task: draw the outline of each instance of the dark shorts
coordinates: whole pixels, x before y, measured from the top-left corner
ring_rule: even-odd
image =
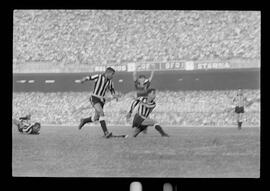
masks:
[[[142,122],[146,119],[144,119],[139,115],[136,113],[134,117],[132,127],[136,127],[140,129],[144,129],[148,127],[146,125],[142,125]]]
[[[235,113],[244,113],[244,107],[240,107],[236,106],[235,109]]]
[[[147,97],[147,92],[137,92],[136,96],[137,94],[137,97]]]
[[[101,107],[103,108],[105,103],[106,102],[104,102],[99,98],[95,96],[92,95],[92,97],[91,95],[89,99],[92,105],[93,106],[98,103],[100,103]]]

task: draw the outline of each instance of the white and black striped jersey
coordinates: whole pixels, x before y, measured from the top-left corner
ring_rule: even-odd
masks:
[[[156,105],[155,101],[152,100],[149,104],[147,101],[148,98],[144,97],[139,97],[136,100],[136,104],[135,104],[136,106],[138,103],[138,107],[137,114],[138,114],[146,119],[149,115],[153,110],[156,106]]]
[[[27,120],[21,120],[21,123],[19,127],[19,131],[26,134],[31,134],[33,131],[33,127],[31,123]]]
[[[115,93],[114,86],[112,80],[106,79],[107,78],[103,75],[105,74],[97,74],[95,75],[90,75],[86,77],[86,80],[94,80],[95,82],[94,89],[92,95],[99,97],[104,97],[107,90],[111,90],[110,91],[113,96]]]
[[[233,100],[233,102],[237,105],[235,106],[241,107],[245,106],[247,100],[246,99],[243,95],[237,95]]]

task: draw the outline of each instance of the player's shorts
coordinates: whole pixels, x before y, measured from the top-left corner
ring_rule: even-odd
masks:
[[[145,90],[136,90],[136,93],[137,97],[147,97],[147,89]]]
[[[242,107],[236,106],[235,109],[235,113],[244,113],[244,107]]]
[[[135,127],[136,127],[143,130],[144,129],[148,127],[146,125],[142,125],[142,123],[145,119],[141,117],[141,116],[136,113],[133,120],[132,128]]]
[[[137,97],[147,97],[147,92],[137,92],[136,96],[137,94]]]
[[[105,102],[103,101],[99,98],[93,95],[91,95],[89,99],[92,105],[93,106],[98,103],[100,103],[100,104],[103,109]]]

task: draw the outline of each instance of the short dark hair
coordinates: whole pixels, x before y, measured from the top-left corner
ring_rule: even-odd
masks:
[[[146,76],[144,75],[139,75],[139,78],[146,78]]]
[[[110,71],[114,73],[115,73],[115,70],[111,67],[107,67],[106,69],[106,73],[108,71]]]
[[[152,88],[151,88],[147,90],[147,95],[153,92],[156,92],[156,89]]]

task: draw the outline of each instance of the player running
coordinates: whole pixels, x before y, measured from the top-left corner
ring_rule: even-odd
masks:
[[[154,71],[151,72],[151,74],[150,78],[147,79],[145,75],[139,75],[139,76],[137,79],[136,69],[133,74],[133,76],[134,84],[136,92],[136,97],[133,101],[131,105],[130,109],[127,115],[126,116],[127,120],[129,120],[132,114],[134,108],[137,106],[138,102],[137,103],[136,98],[141,97],[146,97],[147,95],[147,90],[149,89],[154,73]],[[143,132],[146,132],[146,128],[145,131]]]
[[[136,106],[138,103],[138,108],[137,112],[134,117],[133,122],[132,128],[136,128],[135,129],[133,136],[134,137],[135,137],[141,132],[149,126],[154,126],[157,131],[164,137],[168,137],[170,136],[166,133],[164,131],[160,125],[154,120],[150,118],[149,119],[149,115],[153,110],[156,106],[156,104],[154,100],[156,96],[156,90],[152,88],[147,90],[147,96],[145,97],[140,97],[136,98]]]
[[[106,124],[106,120],[103,109],[105,103],[105,99],[104,97],[107,90],[111,90],[110,91],[114,99],[118,100],[118,97],[116,96],[113,84],[112,79],[115,73],[114,69],[110,67],[108,67],[105,72],[106,73],[100,74],[98,74],[90,76],[90,75],[80,80],[80,83],[84,83],[86,81],[91,80],[95,81],[94,89],[89,99],[92,106],[94,107],[95,111],[95,115],[87,118],[82,118],[79,125],[78,129],[80,130],[86,123],[94,122],[99,120],[101,126],[105,137],[108,138],[112,137],[112,133],[108,131]]]

